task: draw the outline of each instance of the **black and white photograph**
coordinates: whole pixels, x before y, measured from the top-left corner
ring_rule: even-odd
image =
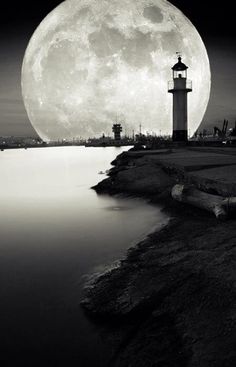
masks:
[[[3,367],[236,367],[236,19],[234,1],[160,0],[22,0],[15,4],[8,2],[2,6],[0,28],[1,34],[0,51],[0,363]]]

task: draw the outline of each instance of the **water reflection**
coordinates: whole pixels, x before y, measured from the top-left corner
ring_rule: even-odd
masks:
[[[103,365],[101,354],[103,346],[93,326],[84,317],[79,307],[84,274],[105,270],[104,266],[123,256],[125,249],[139,240],[153,227],[164,223],[166,219],[157,207],[148,205],[142,200],[127,199],[96,195],[90,188],[103,178],[98,172],[107,170],[110,163],[121,150],[114,148],[98,148],[67,147],[63,148],[52,148],[3,151],[0,156],[1,180],[0,200],[1,204],[0,219],[0,245],[1,299],[0,303],[1,331],[4,338],[0,348],[5,365],[12,365],[11,360],[18,353],[18,364],[32,362],[32,354],[38,353],[38,360],[30,365],[53,366],[64,361],[65,365],[82,367]]]

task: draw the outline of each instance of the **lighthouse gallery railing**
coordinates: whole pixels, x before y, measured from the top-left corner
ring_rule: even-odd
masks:
[[[168,82],[168,91],[174,90],[174,80],[172,80]],[[188,89],[192,90],[192,81],[187,79],[186,82],[186,89]]]

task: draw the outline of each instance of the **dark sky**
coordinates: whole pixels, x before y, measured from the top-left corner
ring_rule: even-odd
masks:
[[[198,30],[205,43],[209,56],[212,74],[212,88],[211,97],[208,109],[204,119],[204,126],[213,126],[216,124],[221,125],[220,121],[224,118],[228,118],[233,125],[236,116],[236,105],[235,101],[236,91],[236,66],[235,61],[236,53],[235,32],[236,34],[234,3],[232,0],[223,2],[206,0],[205,1],[189,0],[172,0],[171,2],[181,10],[188,17]],[[46,15],[58,5],[61,1],[44,0],[36,1],[22,0],[15,3],[7,2],[1,10],[1,21],[0,25],[1,37],[0,45],[1,49],[0,66],[0,135],[30,135],[34,134],[25,112],[23,105],[21,96],[20,77],[21,65],[25,49],[32,34],[39,23]]]

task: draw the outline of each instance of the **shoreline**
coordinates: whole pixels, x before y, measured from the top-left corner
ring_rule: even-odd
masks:
[[[108,344],[113,350],[109,366],[125,367],[130,366],[144,367],[150,365],[201,367],[230,367],[236,363],[235,345],[236,341],[236,276],[235,272],[236,258],[236,232],[234,219],[230,219],[226,222],[220,222],[207,212],[175,202],[170,199],[170,190],[175,180],[145,157],[141,156],[132,160],[122,153],[114,162],[108,178],[99,183],[95,188],[98,193],[121,194],[144,197],[154,203],[165,204],[163,211],[171,215],[170,222],[163,228],[148,235],[147,238],[128,250],[125,258],[120,261],[120,266],[97,278],[92,286],[85,290],[81,304],[87,316],[100,324]],[[135,170],[129,169],[135,164]]]

